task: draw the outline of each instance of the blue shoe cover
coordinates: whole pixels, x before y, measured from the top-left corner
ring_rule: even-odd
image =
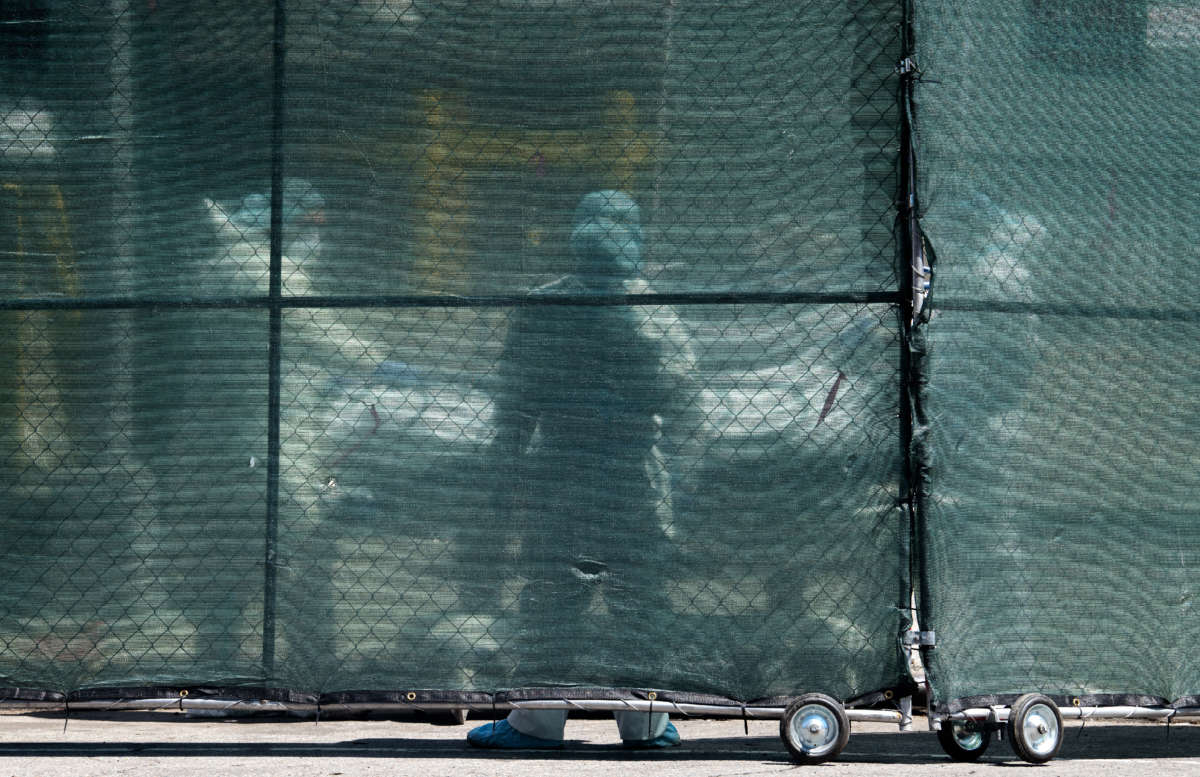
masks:
[[[635,749],[647,749],[666,748],[676,746],[680,744],[681,738],[676,728],[672,723],[668,723],[666,728],[662,734],[657,737],[652,739],[632,740],[623,740],[623,744],[626,748]]]
[[[524,734],[512,727],[507,720],[500,720],[493,723],[488,723],[471,730],[467,736],[468,743],[475,747],[497,749],[561,748],[564,743],[560,740],[549,740]]]

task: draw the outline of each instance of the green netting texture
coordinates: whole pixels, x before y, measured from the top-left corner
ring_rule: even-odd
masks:
[[[909,566],[900,423],[901,345],[894,204],[900,116],[896,101],[901,12],[899,2],[658,2],[391,0],[196,3],[28,0],[0,10],[4,76],[0,81],[0,252],[0,504],[0,688],[270,687],[300,691],[493,690],[552,685],[666,688],[749,700],[816,689],[848,698],[900,682]]]
[[[669,687],[757,698],[815,682],[843,694],[887,682],[895,667],[896,594],[903,586],[904,520],[897,509],[896,344],[891,323],[866,309],[802,310],[786,307],[588,309],[563,307],[486,311],[356,312],[356,347],[383,357],[332,371],[302,346],[285,351],[284,492],[280,545],[281,670],[289,686],[312,682],[289,669],[296,652],[335,643],[339,651],[305,656],[300,666],[320,666],[325,687],[392,687],[398,680],[450,688],[488,688],[587,682],[621,686],[652,681]],[[284,322],[292,344],[314,335],[322,341],[345,322],[322,311],[296,310]],[[641,386],[634,403],[613,403],[612,385]],[[654,377],[664,364],[672,376],[667,385]],[[605,376],[614,359],[620,372]]]
[[[322,271],[336,290],[486,293],[532,288],[561,274],[567,225],[580,193],[616,188],[634,194],[647,212],[646,276],[661,290],[893,290],[896,286],[892,232],[897,126],[894,67],[899,51],[899,3],[866,0],[764,1],[682,3],[617,0],[602,2],[516,0],[496,3],[363,2],[352,8],[317,2],[289,2],[288,158],[324,183],[330,229],[344,231],[343,259]]]
[[[922,2],[917,11],[918,59],[924,72],[917,98],[925,230],[937,251],[929,335],[927,408],[932,452],[926,576],[929,618],[939,637],[929,667],[940,700],[1039,691],[1070,695],[1144,695],[1172,701],[1200,693],[1200,676],[1192,647],[1200,635],[1194,607],[1200,503],[1198,365],[1193,346],[1200,322],[1195,290],[1200,279],[1200,218],[1194,205],[1200,197],[1200,123],[1195,108],[1200,22],[1194,2]]]

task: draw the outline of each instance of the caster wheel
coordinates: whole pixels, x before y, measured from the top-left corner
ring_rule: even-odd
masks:
[[[787,707],[781,721],[781,738],[795,761],[802,764],[815,764],[834,759],[846,745],[850,732],[850,721],[840,703],[827,695],[814,693],[800,696]]]
[[[1023,760],[1032,763],[1046,763],[1056,756],[1062,743],[1063,733],[1062,717],[1055,703],[1047,696],[1040,694],[1027,694],[1018,698],[1010,709],[1007,725],[1007,731],[1014,753]]]
[[[937,734],[940,745],[953,761],[968,762],[978,760],[987,750],[991,742],[992,732],[983,724],[972,721],[957,721],[945,720]]]

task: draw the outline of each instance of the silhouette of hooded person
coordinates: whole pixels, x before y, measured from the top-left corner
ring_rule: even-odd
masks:
[[[498,528],[520,538],[516,573],[526,580],[519,597],[517,675],[524,684],[555,685],[583,682],[618,685],[627,677],[655,675],[661,665],[645,623],[670,618],[670,605],[657,571],[671,551],[655,510],[660,496],[647,471],[659,433],[657,415],[670,400],[660,376],[663,360],[662,339],[644,331],[645,316],[632,306],[611,302],[627,293],[626,281],[637,275],[642,239],[638,205],[623,191],[597,191],[584,196],[575,213],[570,242],[573,272],[536,290],[513,312],[499,368],[500,388],[494,401],[496,433],[490,453],[496,483],[493,495]],[[487,747],[547,746],[561,741],[566,712],[516,710],[503,725],[486,725],[470,733],[471,744]],[[668,746],[679,741],[665,714],[618,713],[622,738],[632,746]],[[586,304],[563,304],[563,296]]]

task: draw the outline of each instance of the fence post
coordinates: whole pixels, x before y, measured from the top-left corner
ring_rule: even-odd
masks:
[[[917,429],[926,425],[923,397],[925,378],[925,337],[921,327],[929,277],[929,263],[919,221],[917,141],[914,124],[914,92],[919,73],[916,61],[912,1],[904,0],[901,32],[903,45],[902,58],[896,69],[900,80],[901,140],[898,197],[899,240],[901,283],[901,404],[901,434],[905,469],[903,502],[909,517],[909,563],[910,589],[914,597],[916,618],[922,630],[932,631],[934,627],[928,611],[929,601],[926,570],[925,496],[928,485],[928,453],[923,431],[916,437]],[[920,657],[929,712],[933,711],[927,662],[930,647],[922,645],[913,649]]]
[[[283,150],[286,16],[284,0],[275,0],[274,15],[271,160],[272,169],[270,235],[269,296],[268,447],[264,576],[263,665],[264,678],[269,681],[275,674],[276,612],[277,600],[277,556],[280,450],[281,340],[282,322],[282,228]]]

